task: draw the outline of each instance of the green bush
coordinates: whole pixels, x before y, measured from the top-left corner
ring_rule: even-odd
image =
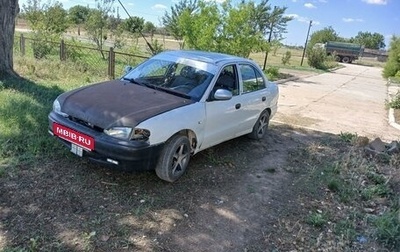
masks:
[[[272,66],[268,68],[265,71],[266,74],[269,80],[274,80],[278,79],[279,75],[279,68],[277,67]]]
[[[65,51],[66,55],[66,58],[74,62],[78,62],[83,56],[82,49],[79,47],[80,43],[78,42],[73,38],[72,39],[66,47]]]
[[[57,50],[53,49],[56,47],[52,44],[52,36],[39,32],[35,32],[32,38],[31,47],[32,45],[33,54],[36,59],[42,59],[53,53]]]
[[[400,109],[400,92],[398,92],[394,98],[389,102],[388,103],[387,105],[391,108],[396,109]]]
[[[283,65],[290,64],[289,62],[291,57],[291,53],[290,51],[286,51],[284,55],[282,57],[282,63]]]
[[[322,48],[318,48],[318,47],[316,48],[310,48],[308,51],[307,57],[308,63],[310,66],[318,69],[326,69],[326,65],[324,64],[326,60],[326,53],[324,49]]]
[[[40,59],[44,58],[51,53],[52,48],[50,44],[44,40],[35,40],[33,41],[32,42],[32,47],[34,56],[36,59]]]
[[[390,44],[389,57],[387,62],[384,67],[383,74],[384,77],[387,78],[391,77],[398,76],[400,77],[400,38],[394,36]]]

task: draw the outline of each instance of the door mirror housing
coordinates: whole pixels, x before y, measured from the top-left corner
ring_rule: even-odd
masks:
[[[230,100],[233,96],[232,92],[228,90],[224,89],[217,89],[214,94],[213,96],[214,100]]]
[[[132,66],[128,65],[124,67],[123,75],[124,74],[125,75],[130,72],[133,68]]]

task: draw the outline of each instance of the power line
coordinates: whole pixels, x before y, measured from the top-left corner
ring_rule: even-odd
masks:
[[[150,50],[151,50],[151,51],[154,56],[156,52],[155,51],[151,45],[147,40],[141,31],[139,29],[139,34],[142,36]],[[118,0],[118,1],[126,13],[130,19],[132,18],[125,7],[120,0]]]

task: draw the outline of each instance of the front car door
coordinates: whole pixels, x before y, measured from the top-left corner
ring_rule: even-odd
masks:
[[[238,69],[236,64],[230,64],[223,67],[215,82],[209,98],[205,103],[206,115],[206,122],[204,134],[204,140],[199,149],[204,149],[215,145],[238,136],[238,127],[241,121],[245,119],[245,114],[243,108],[243,98],[240,94]],[[212,94],[218,89],[226,89],[232,92],[232,98],[228,100],[217,100],[213,99]]]

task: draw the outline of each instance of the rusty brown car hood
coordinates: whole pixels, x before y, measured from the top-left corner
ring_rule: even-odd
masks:
[[[162,91],[131,83],[119,80],[114,80],[84,87],[64,93],[58,99],[61,105],[61,111],[71,116],[82,120],[104,129],[117,126],[125,126],[134,127],[141,122],[154,116],[176,108],[194,103],[192,100]]]

